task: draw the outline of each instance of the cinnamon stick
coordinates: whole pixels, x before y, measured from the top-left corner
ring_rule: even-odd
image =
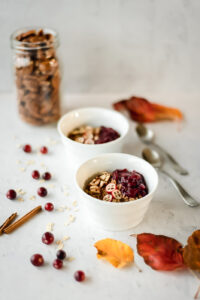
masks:
[[[21,218],[12,224],[5,228],[3,232],[7,234],[8,234],[12,232],[26,222],[42,210],[42,208],[43,207],[39,206],[35,208]]]
[[[0,227],[0,235],[2,235],[5,229],[6,228],[12,223],[17,216],[17,213],[13,213],[9,218],[5,220],[5,221]]]

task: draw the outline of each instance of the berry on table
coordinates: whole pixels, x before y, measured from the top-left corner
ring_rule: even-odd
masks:
[[[53,262],[53,267],[57,269],[61,269],[63,267],[63,263],[62,260],[58,259],[55,259]]]
[[[7,198],[11,200],[12,200],[16,199],[17,195],[16,191],[12,189],[8,190],[8,192],[6,194]]]
[[[66,257],[66,252],[63,250],[58,250],[56,254],[57,258],[60,260],[64,260]]]
[[[35,170],[32,172],[32,178],[35,179],[39,179],[40,178],[40,174],[39,171]]]
[[[28,153],[32,152],[32,148],[31,147],[29,144],[25,144],[27,145],[24,145],[23,150],[24,152]]]
[[[43,154],[47,154],[48,152],[48,148],[46,146],[42,146],[40,149],[40,152]]]
[[[40,254],[36,254],[32,255],[30,259],[31,263],[35,266],[39,266],[38,267],[43,265],[44,264],[44,260],[42,255]]]
[[[53,211],[54,207],[55,206],[51,203],[49,202],[45,204],[45,210],[49,211]]]
[[[54,239],[54,235],[50,232],[45,232],[42,236],[42,241],[43,243],[48,245],[53,243]]]
[[[85,273],[83,271],[79,270],[74,273],[74,277],[76,281],[81,282],[85,280]]]
[[[45,197],[47,194],[48,193],[46,188],[42,187],[41,187],[39,188],[38,188],[37,192],[40,197]]]
[[[45,172],[42,176],[43,179],[46,180],[50,180],[51,178],[51,173],[47,172]]]

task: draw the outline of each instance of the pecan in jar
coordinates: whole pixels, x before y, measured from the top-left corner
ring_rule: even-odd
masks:
[[[14,57],[14,66],[16,86],[17,93],[18,109],[21,119],[34,125],[41,125],[54,122],[58,120],[60,116],[60,97],[59,93],[60,83],[60,72],[58,59],[56,54],[56,50],[58,46],[58,36],[53,30],[41,29],[33,29],[29,30],[23,29],[25,30],[16,31],[11,37],[11,45],[13,49]]]

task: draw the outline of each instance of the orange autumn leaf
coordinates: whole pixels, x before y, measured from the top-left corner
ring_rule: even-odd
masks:
[[[144,98],[132,96],[128,99],[119,101],[114,103],[113,106],[115,110],[120,111],[127,110],[130,115],[131,119],[141,123],[148,122],[154,122],[164,120],[182,120],[183,116],[182,112],[178,109],[161,105],[157,104],[158,103],[153,103]]]
[[[185,263],[188,267],[189,268],[193,270],[200,271],[200,230],[197,230],[193,232],[191,236],[189,236],[187,243],[183,250],[183,258]]]
[[[96,242],[94,245],[98,251],[97,256],[98,259],[105,259],[115,267],[117,268],[121,268],[131,263],[134,259],[134,255],[133,251],[130,246],[118,240],[108,238]]]

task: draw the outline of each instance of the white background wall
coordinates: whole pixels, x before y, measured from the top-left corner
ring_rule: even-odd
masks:
[[[17,28],[29,25],[37,25],[53,27],[60,33],[61,46],[60,51],[63,68],[63,86],[65,91],[69,93],[148,93],[200,93],[200,0],[56,0],[0,0],[0,56],[1,60],[0,77],[0,91],[10,91],[12,87],[11,66],[11,57],[9,41],[10,34]]]

